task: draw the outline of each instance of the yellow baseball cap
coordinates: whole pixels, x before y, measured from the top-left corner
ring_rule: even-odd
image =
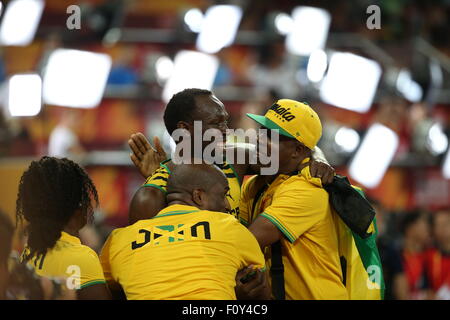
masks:
[[[288,99],[280,99],[274,104],[269,109],[264,116],[246,113],[248,114],[246,115],[267,129],[278,130],[280,134],[297,140],[312,150],[316,146],[322,134],[322,127],[321,122],[317,114],[308,104]]]

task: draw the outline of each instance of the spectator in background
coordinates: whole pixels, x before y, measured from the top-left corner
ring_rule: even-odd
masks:
[[[436,299],[441,299],[450,300],[450,210],[447,209],[436,212],[432,217],[432,232],[434,240],[434,247],[428,250],[426,257],[426,268],[428,281]]]
[[[248,68],[247,74],[249,79],[255,87],[268,90],[273,89],[277,90],[282,97],[289,98],[296,98],[301,90],[296,79],[296,74],[299,67],[298,62],[295,57],[286,53],[284,42],[276,42],[263,46],[260,51],[259,61]]]
[[[31,300],[42,299],[77,299],[74,291],[63,288],[60,281],[43,277],[38,277],[31,268],[27,268],[24,264],[19,263],[18,259],[11,253],[12,243],[14,232],[14,227],[10,219],[7,215],[0,211],[0,300],[16,300],[33,299]]]
[[[14,232],[14,228],[8,216],[7,216],[2,212],[0,210],[0,300],[5,299],[5,294],[9,276],[8,265],[8,258],[11,251],[12,245],[12,240]]]
[[[428,217],[426,213],[418,211],[413,211],[404,215],[400,225],[401,231],[403,238],[402,253],[401,253],[404,271],[405,272],[408,284],[409,294],[408,299],[415,300],[421,300],[428,299],[431,297],[428,283],[425,271],[425,251],[429,245],[430,237],[430,232],[429,228]]]
[[[60,121],[56,127],[52,131],[49,138],[48,151],[49,156],[56,157],[65,157],[73,159],[78,162],[82,160],[85,154],[85,150],[80,143],[77,135],[75,132],[75,128],[79,121],[79,116],[77,110],[66,109],[61,111],[60,116]]]
[[[376,213],[377,226],[378,230],[377,245],[378,247],[383,269],[383,274],[386,286],[384,300],[406,300],[409,298],[408,291],[408,284],[402,261],[401,251],[390,229],[392,222],[392,213],[388,212],[378,200],[372,198],[368,198]]]
[[[108,85],[118,85],[120,86],[135,85],[139,82],[139,77],[136,71],[132,67],[132,61],[135,55],[132,48],[121,48],[118,58],[114,61],[107,82]]]
[[[249,101],[243,105],[240,111],[240,116],[236,119],[235,128],[242,128],[245,130],[252,128],[252,129],[256,129],[259,127],[255,121],[246,116],[247,113],[258,114],[264,113],[267,108],[272,105],[274,101],[279,101],[280,97],[279,93],[274,89],[263,89],[261,93],[258,96],[258,100]]]

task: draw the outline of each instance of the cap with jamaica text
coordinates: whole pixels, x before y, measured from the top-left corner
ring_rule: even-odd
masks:
[[[247,116],[254,120],[264,127],[270,129],[279,131],[279,134],[295,139],[302,143],[309,148],[312,149],[316,146],[322,134],[322,127],[321,122],[316,112],[306,103],[288,99],[281,99],[271,106],[264,116],[247,113]]]

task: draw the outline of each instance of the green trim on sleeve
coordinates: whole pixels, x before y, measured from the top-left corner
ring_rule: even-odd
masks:
[[[145,184],[140,187],[153,187],[158,189],[164,193],[166,195],[167,195],[167,191],[165,190],[160,186],[153,184]]]
[[[169,174],[170,176],[171,172],[170,169],[164,164],[168,162],[172,160],[171,159],[167,159],[160,163],[160,166],[164,167],[167,171]]]
[[[286,237],[291,243],[293,243],[297,240],[296,239],[276,218],[269,214],[265,212],[264,211],[261,215],[273,223]]]
[[[106,281],[104,280],[98,279],[96,280],[92,280],[87,282],[80,286],[80,289],[83,289],[90,286],[98,284],[106,284]]]

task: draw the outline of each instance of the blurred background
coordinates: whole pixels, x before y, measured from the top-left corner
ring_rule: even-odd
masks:
[[[31,160],[47,154],[74,159],[84,166],[97,186],[100,202],[93,227],[84,234],[84,241],[97,251],[112,228],[126,225],[129,200],[144,180],[130,162],[127,141],[131,134],[140,131],[148,137],[160,136],[168,153],[171,146],[162,119],[165,104],[173,94],[187,87],[210,88],[224,103],[231,116],[230,128],[250,128],[254,125],[244,116],[246,112],[261,113],[279,97],[309,102],[319,114],[324,128],[319,145],[338,173],[349,177],[352,183],[362,187],[376,208],[380,235],[380,251],[384,264],[388,298],[405,299],[450,298],[450,154],[448,146],[450,110],[450,0],[360,0],[310,1],[278,0],[209,1],[205,0],[101,0],[79,1],[55,0],[12,0],[0,2],[0,208],[14,218],[18,181]]]

